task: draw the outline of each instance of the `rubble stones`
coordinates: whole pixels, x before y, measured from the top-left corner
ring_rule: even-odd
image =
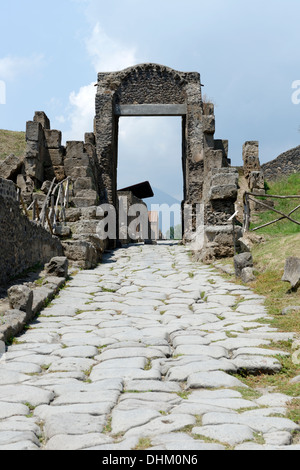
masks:
[[[240,278],[242,274],[242,270],[245,268],[252,268],[253,266],[253,259],[251,253],[247,252],[246,252],[234,256],[234,261],[235,273],[236,277]]]
[[[48,275],[60,277],[67,278],[68,274],[68,269],[69,263],[67,257],[55,257],[50,260],[50,262],[45,265],[45,270]]]
[[[10,154],[4,161],[0,163],[0,174],[2,178],[7,179],[14,179],[16,174],[19,172],[22,166],[23,162],[23,158],[18,157],[13,154]]]
[[[286,261],[284,269],[284,274],[282,278],[282,281],[286,282],[290,282],[291,288],[297,290],[300,285],[300,259],[295,257],[289,257]]]
[[[7,293],[8,295],[9,302],[11,309],[20,310],[29,314],[31,313],[33,301],[33,292],[29,287],[21,285],[15,285],[10,288]]]

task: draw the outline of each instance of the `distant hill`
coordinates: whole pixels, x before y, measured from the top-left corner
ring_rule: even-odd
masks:
[[[163,204],[167,204],[170,206],[177,204],[181,205],[181,201],[178,200],[167,193],[159,189],[154,187],[155,188],[152,188],[154,193],[154,197],[145,199],[144,201],[147,205],[150,211],[150,206],[156,204],[162,205]]]
[[[8,156],[13,153],[17,156],[22,156],[25,150],[26,144],[25,136],[25,132],[20,132],[5,130],[0,130],[0,160],[4,160]]]
[[[300,173],[300,145],[281,154],[275,159],[265,164],[261,165],[266,181],[272,181],[279,180],[288,176],[296,173]]]

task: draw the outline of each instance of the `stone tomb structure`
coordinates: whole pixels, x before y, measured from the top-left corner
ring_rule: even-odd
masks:
[[[214,106],[210,103],[203,103],[202,99],[200,74],[195,72],[180,72],[161,65],[149,63],[135,66],[119,72],[99,73],[97,86],[95,127],[96,151],[101,170],[107,201],[116,207],[117,203],[118,134],[119,118],[126,116],[180,116],[182,120],[182,157],[184,200],[182,204],[192,207],[192,215],[188,225],[184,222],[184,238],[195,229],[196,207],[202,204],[204,208],[204,222],[207,227],[205,232],[194,234],[196,249],[209,250],[209,257],[232,254],[233,247],[232,224],[228,220],[234,212],[234,205],[237,198],[237,185],[238,175],[237,170],[229,167],[228,152],[228,141],[214,140],[215,126]],[[226,244],[225,250],[218,246]]]

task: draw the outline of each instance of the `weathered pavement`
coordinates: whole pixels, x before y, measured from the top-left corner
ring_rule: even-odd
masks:
[[[0,364],[0,450],[72,450],[87,449],[120,450],[147,449],[155,450],[300,449],[292,440],[293,432],[300,428],[285,417],[290,397],[273,393],[246,396],[247,389],[237,376],[238,370],[279,372],[281,365],[275,357],[279,352],[266,348],[273,341],[289,339],[291,335],[277,332],[257,320],[267,316],[262,299],[247,288],[230,283],[210,267],[191,261],[185,247],[160,243],[158,246],[138,245],[106,254],[104,262],[93,271],[82,271],[75,275],[62,292],[19,339],[2,357]]]

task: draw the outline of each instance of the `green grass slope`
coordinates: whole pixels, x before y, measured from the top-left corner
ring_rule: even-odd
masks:
[[[13,153],[17,156],[22,156],[25,150],[26,144],[25,136],[25,132],[19,132],[4,130],[0,130],[0,161],[2,161],[8,156]]]

